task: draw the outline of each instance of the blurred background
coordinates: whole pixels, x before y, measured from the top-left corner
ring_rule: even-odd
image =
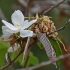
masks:
[[[11,22],[11,14],[16,10],[21,10],[25,16],[29,16],[30,13],[30,16],[35,16],[36,12],[37,13],[40,15],[41,15],[43,14],[45,10],[49,9],[53,4],[53,6],[55,5],[61,1],[63,0],[0,0],[0,37],[2,34],[2,30],[1,28],[3,24],[1,21],[2,19],[7,21],[10,22]],[[51,19],[54,23],[57,29],[63,26],[70,16],[70,0],[66,0],[66,1],[57,7],[52,10],[45,15],[52,17]],[[65,54],[69,52],[70,52],[70,22],[65,29],[59,32],[58,32],[60,37],[63,41],[65,45],[67,50],[69,51],[65,52],[62,46],[61,47],[64,55]],[[40,48],[36,45],[34,45],[31,49],[31,50],[36,57],[38,57],[39,61],[39,63],[43,62],[48,60],[48,59],[45,52],[43,51],[45,50],[39,49]],[[68,58],[67,58],[63,60],[63,64],[60,68],[62,68],[59,70],[66,70],[70,70],[70,57]],[[58,68],[55,68],[55,66],[51,64],[51,65],[46,66],[39,69],[37,70],[58,70],[60,69]],[[19,63],[17,63],[13,65],[15,69],[20,68],[22,67],[19,67]],[[1,54],[0,57],[1,59]]]

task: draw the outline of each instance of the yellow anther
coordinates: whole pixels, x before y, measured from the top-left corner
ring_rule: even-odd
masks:
[[[20,26],[20,24],[16,24],[16,26]]]
[[[18,28],[19,31],[21,29],[21,25],[19,24],[14,25],[17,27],[15,28]]]

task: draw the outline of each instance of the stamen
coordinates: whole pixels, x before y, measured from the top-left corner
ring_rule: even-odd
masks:
[[[19,27],[20,25],[21,24],[16,24],[16,27]]]
[[[19,24],[14,25],[20,30],[21,29],[21,25]]]

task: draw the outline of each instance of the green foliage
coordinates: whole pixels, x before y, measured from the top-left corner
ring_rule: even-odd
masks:
[[[30,53],[28,61],[26,67],[27,65],[27,67],[31,65],[35,65],[39,63],[39,62],[38,58],[33,55],[33,53]]]
[[[23,56],[23,54],[21,54],[16,60],[15,62],[19,62],[21,64]]]
[[[37,44],[40,49],[42,49],[42,45],[41,42],[38,41]]]
[[[35,65],[39,63],[38,58],[34,56],[32,52],[30,52],[27,64],[26,63],[26,67],[29,67],[31,65]],[[14,63],[15,63],[19,62],[21,66],[23,55],[22,53],[15,61]],[[12,60],[13,59],[15,58],[15,55],[19,54],[15,52],[16,53],[9,53]],[[23,67],[25,63],[24,61],[24,64],[22,64]],[[25,59],[25,61],[26,61],[26,60]]]
[[[0,67],[4,65],[5,63],[4,59],[5,57],[5,53],[6,53],[8,48],[8,44],[1,42],[0,43]]]
[[[56,54],[57,57],[63,54],[62,53],[60,46],[57,41],[51,38],[49,38],[50,41],[52,45],[55,50]],[[58,60],[60,61],[57,61],[57,65],[60,66],[61,66],[62,62],[62,60]]]

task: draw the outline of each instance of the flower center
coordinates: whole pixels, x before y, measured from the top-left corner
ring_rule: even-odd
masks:
[[[14,25],[18,28],[19,31],[21,29],[21,25],[19,24]]]

